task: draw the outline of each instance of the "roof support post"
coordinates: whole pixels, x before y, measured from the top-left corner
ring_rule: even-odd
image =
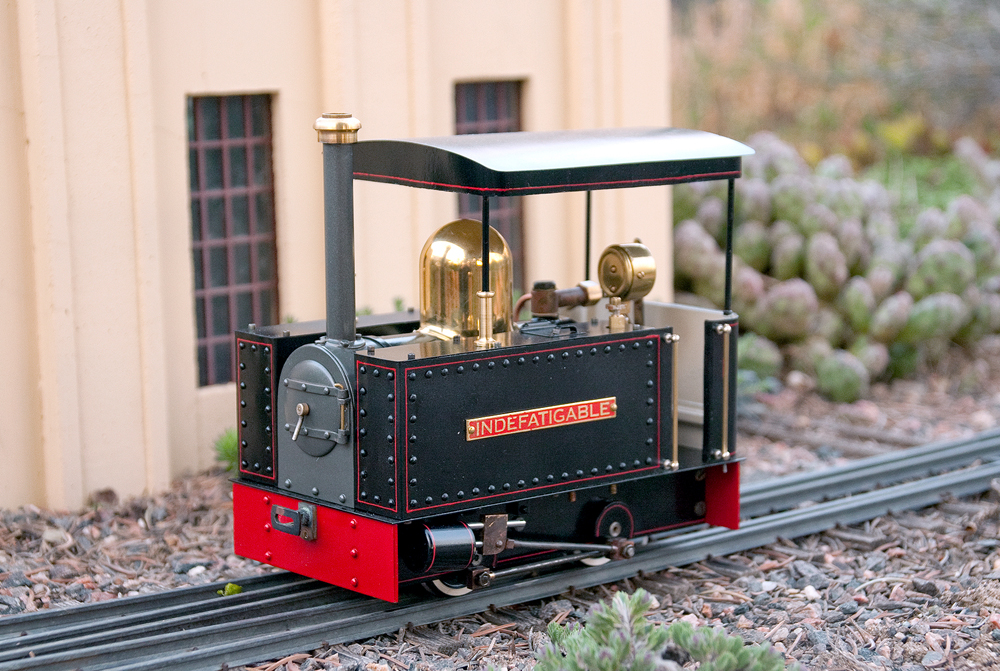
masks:
[[[724,313],[729,315],[732,311],[732,306],[733,248],[734,224],[734,192],[735,178],[731,177],[728,180],[728,204],[726,242],[725,277]]]
[[[592,191],[587,189],[585,201],[585,263],[584,280],[590,280],[590,265],[592,237]]]

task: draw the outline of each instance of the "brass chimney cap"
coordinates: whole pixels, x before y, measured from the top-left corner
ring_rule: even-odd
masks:
[[[323,113],[321,117],[316,120],[314,127],[318,134],[318,141],[327,144],[348,144],[357,142],[357,134],[361,127],[361,122],[350,113],[335,113]]]

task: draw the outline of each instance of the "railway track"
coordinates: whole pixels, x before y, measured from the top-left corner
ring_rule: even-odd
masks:
[[[635,559],[592,567],[565,567],[566,561],[552,561],[537,565],[533,574],[514,569],[499,572],[496,586],[455,599],[430,599],[420,590],[402,592],[399,604],[389,604],[287,573],[241,580],[242,594],[219,598],[220,583],[71,608],[12,616],[0,620],[0,671],[16,669],[140,671],[166,668],[193,671],[239,665],[335,643],[363,639],[410,624],[419,625],[562,593],[572,586],[583,588],[627,578],[641,571],[655,571],[770,544],[780,537],[791,538],[869,519],[890,511],[923,507],[939,502],[946,493],[958,497],[985,491],[1000,474],[1000,430],[967,440],[938,443],[858,461],[841,467],[743,487],[744,516],[751,517],[736,531],[704,527],[677,533],[654,535],[638,544]],[[793,509],[806,499],[816,503]]]

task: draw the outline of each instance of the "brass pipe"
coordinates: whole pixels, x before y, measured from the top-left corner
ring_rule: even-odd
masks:
[[[479,299],[479,327],[480,337],[474,342],[478,348],[490,348],[497,342],[493,337],[493,304],[494,292],[490,291],[478,291],[477,295]]]
[[[679,368],[678,364],[679,354],[679,344],[680,336],[674,333],[669,335],[672,345],[672,428],[673,432],[672,437],[672,456],[671,467],[673,471],[679,469],[679,418],[678,414],[679,404],[678,394],[679,380]]]
[[[723,336],[723,401],[722,424],[722,459],[730,459],[730,454],[728,445],[729,421],[729,394],[730,364],[730,334],[733,327],[729,324],[721,324],[717,326],[717,332]]]

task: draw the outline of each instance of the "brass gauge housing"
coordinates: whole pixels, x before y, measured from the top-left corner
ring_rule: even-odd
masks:
[[[640,243],[613,244],[604,250],[599,259],[598,266],[598,277],[603,292],[608,296],[619,297],[623,302],[639,300],[648,294],[653,287],[656,275],[655,261],[648,247]]]

